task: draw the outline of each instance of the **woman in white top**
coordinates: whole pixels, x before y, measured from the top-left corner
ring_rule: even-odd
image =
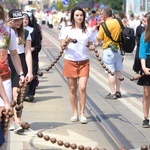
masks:
[[[69,92],[70,100],[73,112],[73,117],[71,117],[71,121],[74,122],[80,120],[81,123],[87,123],[87,119],[84,115],[85,106],[86,100],[86,90],[87,82],[89,75],[89,50],[93,50],[95,48],[93,44],[94,38],[91,29],[87,28],[85,24],[85,21],[86,15],[83,9],[79,7],[74,7],[71,11],[70,22],[71,20],[72,25],[65,28],[61,30],[59,37],[61,41],[61,44],[62,48],[65,44],[66,45],[66,49],[64,58],[64,62],[63,75],[68,78]],[[80,114],[78,114],[78,99],[80,103]],[[78,43],[73,43],[72,40],[76,38],[77,42]],[[77,95],[77,89],[79,93],[79,98]],[[89,45],[89,47],[86,46]]]
[[[2,110],[5,109],[7,113],[11,108],[10,103],[12,101],[12,97],[11,78],[11,71],[8,64],[8,58],[7,56],[9,51],[12,62],[15,67],[18,76],[23,73],[21,63],[16,49],[17,49],[15,34],[13,30],[5,25],[5,14],[4,9],[2,5],[0,5],[0,118],[2,115]],[[2,126],[0,123],[0,148],[5,141],[4,136],[5,133],[2,130]],[[20,79],[23,83],[24,82],[24,78],[25,77],[21,76]],[[7,128],[6,126],[6,130],[7,132]]]
[[[31,37],[28,31],[24,31],[23,24],[23,15],[20,9],[13,9],[8,12],[9,17],[8,24],[15,32],[17,41],[17,50],[18,54],[19,54],[23,69],[23,74],[20,76],[25,76],[25,79],[29,82],[31,82],[33,78],[32,69],[32,63],[31,46]],[[11,80],[12,78],[13,96],[13,100],[17,100],[18,93],[17,92],[18,87],[19,79],[17,75],[13,65],[11,61],[11,59],[9,59],[9,65],[12,71],[12,75]],[[20,124],[21,122],[21,118],[18,118],[17,115],[15,108],[14,109],[14,120],[15,122],[11,124],[9,130],[13,130],[16,132],[22,131],[22,128]]]

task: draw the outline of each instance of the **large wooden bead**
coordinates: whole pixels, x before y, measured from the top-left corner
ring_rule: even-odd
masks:
[[[79,145],[81,146],[78,146],[78,149],[80,150],[84,150],[85,149],[83,145]]]
[[[26,122],[22,122],[21,125],[21,126],[24,130]]]
[[[37,135],[40,139],[41,138],[43,137],[43,133],[42,132],[38,132]]]
[[[56,143],[58,141],[54,138],[52,138],[50,139],[52,143]]]
[[[18,88],[17,91],[17,93],[20,93],[21,92],[21,88]]]
[[[144,145],[141,147],[141,150],[148,150],[148,146]]]
[[[15,107],[16,111],[20,111],[21,109],[20,105],[16,105]]]
[[[22,88],[24,84],[22,84],[24,83],[19,81],[19,88]]]
[[[92,150],[92,148],[88,146],[88,147],[85,148],[85,150]]]
[[[16,105],[16,101],[14,100],[10,102],[11,107],[15,107]]]
[[[31,127],[30,126],[26,121],[26,123],[24,127],[25,130],[27,130]]]
[[[58,139],[57,143],[60,147],[61,146],[64,144],[63,141],[59,140]]]
[[[51,139],[50,138],[48,135],[44,135],[44,139],[47,141]]]
[[[119,80],[122,81],[125,79],[123,77],[119,77]]]
[[[13,117],[14,113],[10,110],[8,112],[8,116],[11,117]]]
[[[72,145],[71,143],[71,148],[74,149],[78,148],[77,147],[77,145],[73,143]]]
[[[64,142],[64,147],[69,148],[70,147],[70,143],[66,142],[65,144]]]
[[[38,72],[39,77],[40,76],[43,76],[43,72]]]
[[[95,148],[92,150],[99,150],[99,148]]]

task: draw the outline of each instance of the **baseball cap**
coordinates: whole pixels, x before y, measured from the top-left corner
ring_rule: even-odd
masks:
[[[16,19],[20,19],[24,17],[21,10],[19,9],[12,9],[8,12],[9,18],[16,20]]]

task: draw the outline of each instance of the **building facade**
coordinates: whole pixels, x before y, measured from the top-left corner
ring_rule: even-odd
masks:
[[[126,0],[126,12],[128,16],[131,12],[132,13],[141,15],[145,14],[145,13],[150,11],[150,0]]]

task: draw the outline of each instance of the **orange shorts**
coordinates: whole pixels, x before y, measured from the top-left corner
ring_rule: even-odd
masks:
[[[89,58],[88,60],[78,61],[72,61],[64,59],[64,63],[63,74],[65,77],[75,78],[82,77],[89,77]]]

